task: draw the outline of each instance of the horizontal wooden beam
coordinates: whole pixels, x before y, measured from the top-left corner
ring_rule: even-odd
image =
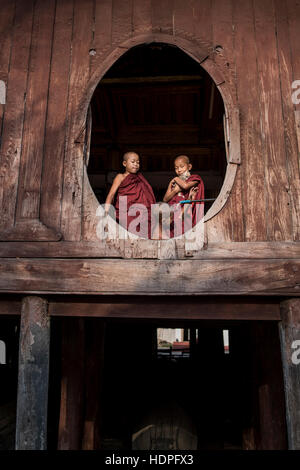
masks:
[[[110,243],[100,240],[96,242],[90,242],[86,241],[80,242],[63,241],[57,242],[0,242],[0,258],[120,258],[124,255],[121,242],[118,247]],[[233,242],[229,243],[211,243],[204,249],[190,254],[193,259],[255,259],[300,259],[300,242]],[[143,259],[143,245],[147,253],[147,246],[156,241],[140,239],[137,241],[139,245],[139,258]]]
[[[21,300],[17,301],[13,300],[0,299],[0,315],[20,315],[21,313],[21,304],[22,306]]]
[[[263,295],[288,295],[296,296],[300,295],[300,260],[249,259],[231,260],[146,260],[130,259],[126,260],[110,259],[16,259],[2,258],[0,262],[0,291],[8,293],[50,293],[91,294],[102,295],[106,294],[123,295]]]
[[[280,305],[276,298],[270,299],[266,297],[259,298],[255,297],[214,297],[182,296],[178,297],[170,296],[154,296],[148,297],[146,302],[144,297],[138,296],[102,296],[78,297],[65,295],[61,298],[51,296],[47,297],[49,308],[48,312],[49,316],[72,317],[93,317],[134,319],[187,321],[200,319],[207,320],[280,320]],[[19,315],[21,311],[21,299],[17,301],[5,299],[0,299],[0,315]]]
[[[172,75],[170,76],[156,76],[134,77],[107,78],[103,78],[101,81],[101,85],[125,84],[148,83],[171,83],[191,81],[198,82],[203,80],[203,76],[199,75]]]
[[[53,316],[92,317],[150,319],[171,320],[266,320],[280,321],[280,315],[279,302],[271,301],[257,301],[251,302],[251,299],[228,299],[218,302],[212,299],[202,301],[198,298],[180,298],[175,301],[174,298],[157,298],[151,297],[151,299],[136,299],[127,301],[109,300],[108,302],[102,299],[97,301],[88,302],[84,301],[74,301],[70,302],[60,301],[54,301],[49,303],[49,314]]]
[[[82,242],[65,242],[67,241],[58,242],[0,242],[0,257],[11,258],[82,258],[97,258],[108,257],[112,258],[117,257],[122,257],[120,249],[110,244],[100,240],[97,242],[90,242],[86,241]]]

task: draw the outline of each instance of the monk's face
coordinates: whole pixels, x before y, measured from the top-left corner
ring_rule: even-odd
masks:
[[[192,167],[192,166],[187,158],[188,157],[179,157],[175,159],[174,166],[176,175],[180,177],[182,175],[188,171],[190,171]]]
[[[136,174],[139,170],[140,166],[139,155],[135,153],[130,153],[126,155],[126,159],[123,162],[123,166],[125,167],[125,171],[129,173]]]

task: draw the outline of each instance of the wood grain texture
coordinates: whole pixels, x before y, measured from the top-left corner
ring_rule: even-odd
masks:
[[[82,450],[92,450],[99,449],[99,445],[101,430],[99,417],[103,412],[105,406],[103,400],[100,399],[103,388],[103,379],[105,334],[105,322],[92,320],[86,323],[86,342],[85,361],[86,365],[85,369],[85,395],[84,428],[82,442]]]
[[[299,386],[300,376],[300,369],[298,364],[293,361],[293,354],[296,354],[296,362],[299,357],[297,350],[299,351],[299,343],[294,343],[299,341],[300,333],[300,299],[292,299],[286,300],[281,303],[281,315],[282,321],[279,325],[281,344],[281,350],[283,367],[285,390],[286,412],[288,440],[288,445],[290,450],[300,450],[300,424],[299,420],[300,404]]]
[[[133,30],[132,20],[133,8],[133,0],[128,0],[124,2],[123,0],[112,0],[112,45],[118,45],[131,35]]]
[[[201,0],[203,1],[194,0],[192,8],[193,8],[193,34],[196,40],[204,44],[212,50],[213,43],[212,30],[212,19],[211,0]]]
[[[18,381],[17,404],[16,435],[16,450],[46,450],[47,446],[47,425],[48,391],[49,366],[50,344],[50,320],[48,314],[48,305],[45,299],[38,297],[29,296],[24,298],[22,302],[22,307],[20,333]]]
[[[232,207],[231,198],[231,193],[234,183],[237,171],[237,165],[230,163],[227,167],[224,181],[220,192],[217,199],[206,214],[204,218],[206,227],[208,243],[225,242],[232,241],[232,222],[231,218],[232,216],[231,211]]]
[[[285,410],[283,384],[283,378],[278,327],[277,323],[265,324],[260,322],[252,325],[254,333],[254,344],[256,360],[256,371],[258,383],[257,391],[259,410],[259,421],[260,427],[259,432],[260,436],[258,450],[283,450],[287,449],[287,442],[285,416]]]
[[[19,169],[23,134],[25,102],[27,85],[28,67],[31,39],[33,15],[33,1],[28,1],[26,4],[20,0],[16,4],[14,27],[12,32],[13,38],[13,45],[11,53],[10,66],[8,78],[7,95],[5,113],[5,119],[3,126],[1,144],[1,166],[0,203],[1,211],[0,226],[1,230],[8,229],[14,225]],[[22,47],[17,46],[22,43]]]
[[[280,77],[282,108],[284,130],[285,142],[285,148],[287,160],[287,170],[289,187],[290,203],[292,215],[293,229],[293,240],[300,240],[300,182],[299,159],[297,154],[300,150],[300,146],[297,146],[297,134],[294,133],[297,126],[295,119],[294,107],[292,101],[292,91],[293,74],[292,63],[291,46],[289,34],[289,20],[287,12],[287,5],[285,1],[281,1],[275,0],[275,12],[277,36],[277,49],[279,65]],[[297,47],[294,43],[292,47]]]
[[[1,11],[0,20],[0,42],[1,46],[0,53],[0,80],[4,82],[7,89],[8,72],[9,70],[11,52],[12,40],[12,35],[15,12],[15,1],[3,0],[0,4]],[[5,105],[1,101],[0,106],[0,135],[1,137],[2,129],[3,118],[5,111]]]
[[[227,0],[222,2],[212,1],[212,31],[214,47],[221,46],[220,50],[214,54],[213,59],[217,68],[221,71],[225,81],[221,88],[226,87],[231,96],[235,99],[236,90],[235,79],[235,67],[233,51],[232,7],[232,0]],[[244,239],[243,226],[243,213],[242,202],[239,198],[241,181],[239,177],[235,183],[234,192],[230,186],[230,195],[224,208],[211,220],[207,224],[207,233],[208,241],[228,241],[235,240],[240,241]],[[233,136],[237,133],[237,129],[232,129],[234,119],[231,114],[234,113],[231,101],[224,104],[230,120],[230,130]],[[230,142],[230,152],[229,156],[235,152],[236,141]]]
[[[179,0],[174,0],[173,6],[174,10],[174,31],[175,35],[182,35],[186,37],[190,36],[192,39],[194,31],[194,8],[195,0],[187,0],[183,2]]]
[[[145,303],[142,299],[136,298],[125,299],[119,300],[115,297],[107,300],[99,298],[99,301],[84,302],[83,300],[73,301],[67,302],[63,300],[50,302],[49,307],[50,316],[64,316],[120,318],[138,318],[174,320],[196,320],[200,319],[213,320],[221,319],[232,320],[280,320],[279,302],[261,299],[260,301],[240,298],[236,299],[221,298],[218,302],[214,299],[202,299],[190,297],[181,297],[174,299],[174,297],[150,297]]]
[[[42,187],[40,217],[46,224],[59,230],[60,226],[62,195],[63,164],[65,152],[67,121],[68,89],[69,83],[69,74],[71,54],[71,42],[73,19],[73,0],[67,0],[57,3],[53,37],[50,77],[44,150],[44,155],[42,179]]]
[[[92,37],[93,15],[93,0],[87,0],[83,3],[79,0],[75,0],[74,7],[73,32],[72,39],[72,54],[70,74],[68,104],[68,120],[69,124],[67,132],[67,148],[64,163],[63,198],[61,228],[63,235],[66,240],[78,241],[81,237],[82,199],[83,169],[83,143],[76,143],[76,139],[81,135],[86,123],[87,107],[85,98],[87,85],[89,77],[89,64],[90,60],[89,49]]]
[[[86,241],[78,242],[70,242],[66,241],[54,242],[0,242],[0,258],[103,258],[107,257],[114,258],[138,258],[142,259],[149,258],[156,259],[158,256],[158,250],[159,242],[152,240],[146,240],[141,239],[133,241],[126,240],[124,244],[109,242],[111,241],[103,242],[99,241],[95,242]],[[300,259],[300,243],[288,242],[230,242],[228,243],[211,243],[203,249],[197,252],[193,252],[189,254],[189,258],[198,259],[278,259]],[[183,259],[185,250],[184,243],[184,239],[175,241],[176,259]]]
[[[51,52],[55,6],[55,0],[38,0],[35,5],[29,68],[24,127],[18,193],[16,219],[39,219],[40,197],[41,177],[44,143],[45,126],[47,106]]]
[[[61,401],[59,425],[58,438],[58,450],[81,450],[82,432],[84,413],[84,388],[85,366],[85,328],[84,319],[64,319],[62,330],[62,362]]]
[[[135,33],[139,33],[150,32],[152,29],[152,17],[151,4],[151,0],[133,0],[132,26]]]
[[[264,0],[259,2],[254,1],[255,30],[257,45],[257,59],[259,75],[260,108],[263,150],[266,156],[265,179],[267,202],[267,235],[269,240],[292,240],[292,225],[289,194],[289,188],[286,169],[286,158],[284,140],[284,129],[282,115],[279,74],[279,67],[277,57],[273,0]]]
[[[43,292],[54,293],[113,294],[157,295],[162,294],[219,295],[223,294],[240,295],[300,295],[300,260],[204,260],[200,262],[196,260],[147,260],[128,260],[58,259],[2,259],[0,265],[0,292],[20,292],[29,293]]]
[[[175,0],[152,0],[152,27],[154,32],[160,32],[169,34],[174,35],[174,6]]]
[[[92,76],[104,56],[107,54],[111,47],[112,37],[112,0],[104,0],[100,1],[94,0],[94,16],[93,33],[91,45],[91,48],[95,50],[95,55],[90,55],[90,76]]]
[[[255,34],[253,19],[253,10],[251,1],[244,1],[242,10],[238,1],[234,1],[233,18],[233,23],[235,31],[234,38],[234,52],[236,65],[238,102],[240,110],[241,134],[241,150],[242,154],[241,175],[242,184],[241,199],[243,210],[245,237],[245,241],[259,241],[266,240],[267,234],[266,209],[264,182],[264,155],[262,149],[260,126],[260,118],[258,105],[259,101],[258,88],[258,77],[256,59]],[[247,112],[251,107],[251,113]],[[261,196],[257,198],[258,193]]]
[[[289,35],[291,47],[292,66],[293,74],[293,80],[299,80],[300,74],[300,55],[299,32],[300,5],[297,0],[287,0],[286,3],[288,18],[288,22],[289,28],[287,34]],[[299,110],[299,105],[297,105],[297,106]]]

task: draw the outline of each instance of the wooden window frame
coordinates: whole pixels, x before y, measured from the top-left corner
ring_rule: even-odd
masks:
[[[92,210],[96,213],[99,203],[91,187],[87,172],[87,163],[88,159],[85,153],[88,149],[86,143],[90,141],[90,136],[85,136],[82,130],[86,125],[88,115],[90,115],[89,106],[95,89],[107,71],[122,55],[134,46],[156,42],[175,45],[190,56],[203,67],[210,76],[221,94],[225,110],[224,124],[225,144],[227,152],[227,167],[224,181],[218,196],[204,217],[204,223],[216,216],[226,204],[234,184],[238,166],[241,162],[240,139],[240,127],[239,110],[234,92],[225,79],[226,73],[222,71],[214,59],[215,49],[198,40],[192,40],[160,33],[152,33],[132,37],[108,53],[91,77],[87,87],[84,91],[78,109],[71,124],[74,134],[79,137],[74,141],[81,145],[83,163],[83,210],[88,206],[90,211],[87,217],[83,217],[83,225],[88,218],[90,230],[87,226],[83,230],[86,234],[85,240],[96,240],[90,232],[91,228],[96,226],[96,219],[91,223]],[[130,243],[134,243],[133,237],[129,236]],[[199,250],[204,246],[204,241],[199,246]],[[179,238],[185,240],[184,234]]]

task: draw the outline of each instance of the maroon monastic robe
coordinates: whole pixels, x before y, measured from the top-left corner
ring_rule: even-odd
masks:
[[[184,208],[185,214],[185,221],[192,215],[192,227],[202,219],[204,214],[204,202],[197,202],[189,204],[179,204],[181,201],[189,199],[190,189],[186,191],[183,190],[176,194],[168,203],[170,206],[177,205],[174,211],[174,221],[171,225],[170,236],[173,237],[176,233],[174,235],[174,226],[176,223],[182,223],[182,233],[184,232],[184,228],[183,221],[181,222],[182,218],[182,208]],[[193,181],[197,181],[197,192],[193,199],[204,199],[204,185],[203,181],[199,175],[191,175],[186,181],[186,183]]]
[[[138,218],[143,222],[138,227],[137,231],[140,231],[140,236],[144,238],[151,238],[151,205],[156,203],[155,197],[151,186],[141,173],[131,174],[127,175],[120,185],[116,197],[115,210],[116,208],[116,219],[123,227],[130,230],[130,223]],[[135,204],[141,204],[146,207],[144,210],[136,211],[136,215],[128,215],[129,208]],[[127,213],[120,213],[122,206],[120,203],[120,196],[127,196]],[[146,232],[142,230],[146,226]],[[134,231],[133,233],[139,234]]]

